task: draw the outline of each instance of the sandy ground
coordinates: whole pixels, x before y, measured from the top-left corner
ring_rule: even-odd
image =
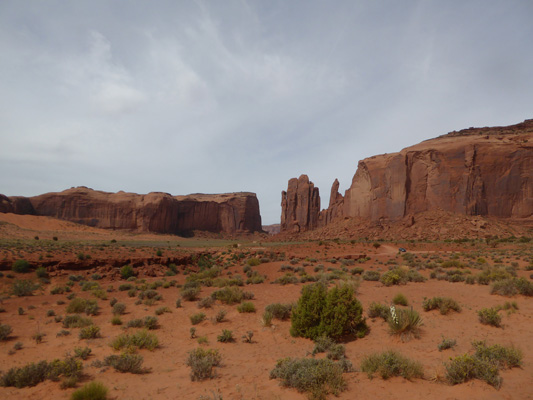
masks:
[[[104,265],[81,271],[55,271],[48,284],[29,297],[16,297],[7,295],[13,280],[20,278],[36,280],[35,274],[15,274],[11,279],[7,270],[0,279],[1,304],[0,323],[10,325],[14,331],[7,341],[0,341],[0,371],[42,360],[61,358],[76,347],[90,347],[93,354],[84,362],[84,382],[99,380],[110,389],[109,398],[117,399],[305,399],[306,395],[280,385],[278,381],[268,378],[278,359],[285,357],[304,357],[314,348],[311,340],[292,337],[289,333],[290,321],[274,321],[273,327],[263,327],[260,321],[265,306],[274,302],[290,303],[298,300],[303,284],[279,285],[271,282],[285,273],[279,269],[295,256],[301,259],[297,264],[313,275],[315,267],[321,264],[327,269],[340,267],[340,263],[331,264],[331,259],[366,256],[371,259],[348,267],[362,266],[365,270],[388,270],[388,260],[402,260],[397,250],[400,245],[426,262],[432,257],[447,259],[460,251],[460,259],[472,252],[481,252],[491,265],[500,260],[505,265],[518,262],[518,275],[529,279],[530,272],[524,269],[533,255],[532,245],[513,243],[493,248],[478,244],[386,242],[377,250],[369,243],[339,243],[263,244],[241,241],[238,246],[209,247],[210,251],[227,258],[232,254],[243,252],[264,256],[270,252],[285,253],[287,261],[267,262],[253,268],[268,278],[263,284],[246,285],[243,289],[254,293],[256,313],[240,314],[235,307],[216,302],[212,308],[199,310],[196,302],[182,302],[183,308],[175,308],[181,290],[175,287],[157,289],[164,298],[151,306],[133,304],[138,299],[116,289],[125,281],[115,279],[105,263],[114,253],[120,256],[133,252],[140,257],[153,256],[161,241],[165,242],[165,255],[206,250],[199,242],[196,249],[177,247],[184,239],[103,231],[92,229],[76,229],[76,225],[54,221],[9,220],[5,214],[0,214],[0,220],[8,222],[0,227],[0,257],[8,263],[22,257],[37,260],[44,250],[50,255],[49,259],[75,259],[80,247],[95,260],[102,259]],[[420,338],[404,341],[390,335],[385,321],[367,319],[371,332],[364,338],[345,343],[347,355],[356,371],[344,375],[349,387],[338,399],[533,399],[533,348],[530,343],[533,326],[533,301],[520,295],[510,298],[491,295],[489,286],[471,285],[429,279],[425,282],[387,287],[378,282],[360,281],[357,297],[366,311],[372,301],[388,304],[397,293],[404,293],[413,308],[421,313],[424,324]],[[92,363],[114,353],[108,343],[125,329],[111,324],[112,310],[109,300],[114,297],[126,305],[126,314],[121,317],[124,322],[154,314],[157,307],[166,306],[172,311],[158,316],[160,328],[153,331],[159,339],[160,347],[154,351],[140,350],[145,366],[151,369],[150,373],[139,375],[117,372],[110,368],[95,368]],[[523,367],[502,371],[503,386],[498,390],[479,380],[453,386],[441,381],[445,374],[444,364],[452,357],[472,351],[473,340],[486,340],[488,344],[514,345],[524,351]],[[101,329],[102,339],[78,340],[78,329],[72,329],[69,336],[56,337],[62,326],[46,315],[50,309],[57,315],[66,315],[67,295],[50,295],[50,289],[57,285],[65,285],[70,274],[81,274],[89,279],[96,271],[105,276],[98,282],[102,288],[114,287],[107,300],[98,299],[100,314],[91,318]],[[392,348],[424,365],[425,378],[408,381],[398,377],[384,381],[378,377],[371,379],[359,370],[363,356]],[[187,352],[199,346],[218,349],[223,357],[215,379],[192,383],[186,363]],[[0,388],[0,399],[68,399],[74,389],[61,390],[59,382],[46,381],[31,388]],[[503,328],[481,325],[476,312],[482,308],[501,305],[507,301],[516,301],[520,309],[512,313],[501,311]],[[435,296],[453,297],[462,307],[462,312],[442,315],[437,311],[423,312],[422,300]],[[185,284],[183,271],[194,266],[180,266],[181,273],[174,277],[165,277],[166,265],[149,266],[155,277],[145,277],[148,268],[138,267],[139,276],[149,282],[175,279],[178,284]],[[207,314],[207,320],[196,326],[196,336],[206,336],[209,343],[200,345],[190,337],[191,323],[188,316],[201,311]],[[219,343],[217,337],[223,329],[230,329],[237,340],[233,343]],[[118,239],[117,247],[99,253],[97,244],[112,237]],[[452,349],[439,352],[437,348],[443,337],[457,339],[457,345]],[[211,320],[221,308],[227,311],[226,321],[216,324]],[[243,263],[237,263],[223,272],[243,275]],[[96,298],[75,284],[74,291],[78,297]],[[240,337],[249,331],[253,331],[253,343],[244,343]],[[37,345],[32,337],[37,331],[45,334],[43,342]],[[120,240],[143,240],[143,245],[122,245]],[[203,287],[200,297],[206,297],[218,288]],[[23,349],[8,354],[16,342],[22,342]],[[44,241],[55,233],[61,238],[57,243]],[[15,248],[12,235],[17,232],[19,248]],[[430,270],[421,270],[422,275],[429,277]],[[24,308],[24,314],[19,316],[18,307]],[[305,258],[310,258],[309,265],[304,266]],[[32,238],[39,234],[39,242]]]

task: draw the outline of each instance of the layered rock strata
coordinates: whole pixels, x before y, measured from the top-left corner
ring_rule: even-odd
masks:
[[[516,221],[533,218],[533,120],[527,120],[522,123],[506,127],[484,128],[472,128],[425,141],[396,153],[374,156],[360,161],[350,187],[343,196],[338,191],[339,185],[337,179],[332,186],[329,207],[317,214],[307,216],[309,221],[318,220],[318,226],[325,226],[340,218],[360,217],[372,221],[397,221],[403,218],[427,211],[440,210],[459,214],[494,217]],[[282,204],[282,231],[286,230],[287,212]],[[301,204],[309,203],[313,197],[309,193],[307,199],[300,199]],[[307,224],[306,229],[313,229],[313,224]]]
[[[183,234],[196,230],[230,233],[248,233],[261,231],[261,219],[258,200],[255,194],[246,192],[210,195],[206,194],[195,194],[184,196],[172,196],[166,193],[155,192],[144,195],[123,192],[113,193],[97,191],[84,187],[79,187],[56,193],[50,193],[28,198],[1,196],[0,201],[0,212],[7,212],[48,216],[99,228],[136,230],[147,232]]]

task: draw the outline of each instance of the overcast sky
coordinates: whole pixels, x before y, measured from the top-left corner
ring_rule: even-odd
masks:
[[[144,193],[159,191],[177,194],[249,191],[257,193],[264,224],[279,223],[281,195],[289,179],[305,172],[320,190],[323,208],[328,205],[331,183],[338,177],[342,193],[349,187],[359,160],[377,154],[394,152],[425,139],[472,126],[510,125],[533,116],[533,1],[450,0],[442,1],[258,1],[97,1],[2,0],[0,6],[0,194],[29,196],[83,185],[100,190]]]

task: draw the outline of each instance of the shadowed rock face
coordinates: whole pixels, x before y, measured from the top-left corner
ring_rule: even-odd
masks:
[[[466,215],[477,215],[519,220],[533,217],[533,119],[507,127],[483,128],[472,128],[442,136],[405,149],[397,153],[374,156],[360,161],[350,187],[343,197],[338,191],[338,180],[333,183],[329,207],[318,214],[318,226],[325,226],[338,218],[359,217],[374,221],[383,219],[394,221],[426,211],[441,210]],[[303,212],[312,197],[307,190],[300,191],[299,180],[290,179],[288,192],[283,194],[282,211],[282,232],[284,220],[287,228],[291,228],[289,216],[293,209]],[[308,194],[306,201],[294,204],[295,193]],[[314,208],[306,221],[315,221]],[[305,227],[312,230],[315,226],[309,222]],[[293,218],[299,223],[299,218]]]
[[[56,193],[49,193],[29,198],[0,197],[0,212],[11,212],[19,214],[30,214],[48,216],[95,227],[110,229],[126,229],[162,233],[184,233],[196,230],[231,233],[245,233],[261,231],[261,220],[257,198],[253,193],[237,193],[210,195],[198,194],[183,196],[173,196],[169,194],[156,192],[145,195],[124,192],[110,193],[79,187]]]
[[[302,232],[317,228],[320,208],[320,200],[319,191],[309,179],[306,175],[302,175],[297,179],[295,178],[289,179],[287,191],[282,191],[282,201],[281,232]]]

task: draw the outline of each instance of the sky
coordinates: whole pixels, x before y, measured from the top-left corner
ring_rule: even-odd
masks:
[[[453,0],[283,1],[279,0],[171,1],[101,1],[3,0],[0,6],[0,194],[29,196],[81,186],[112,192],[165,192],[177,195],[196,193],[254,192],[258,196],[263,224],[279,223],[281,195],[289,179],[306,173],[320,190],[323,209],[327,207],[331,185],[338,177],[342,194],[349,187],[359,160],[378,154],[395,152],[426,139],[469,127],[511,125],[533,117],[533,1]]]

